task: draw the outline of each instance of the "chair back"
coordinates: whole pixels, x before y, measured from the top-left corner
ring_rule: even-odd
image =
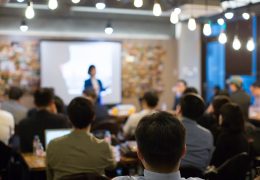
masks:
[[[203,173],[201,170],[195,167],[189,166],[183,166],[185,167],[180,167],[180,172],[182,177],[185,178],[196,177],[200,178],[204,178]]]
[[[217,174],[216,179],[226,180],[227,179],[245,180],[246,178],[246,173],[249,169],[250,162],[250,158],[248,154],[249,153],[244,152],[234,156],[228,160],[219,167],[217,169]]]
[[[79,174],[75,174],[62,177],[61,180],[108,180],[110,179],[105,176],[100,175],[95,173],[81,173]]]
[[[117,121],[111,120],[106,120],[102,121],[94,125],[93,126],[91,131],[93,132],[96,131],[101,131],[106,130],[110,131],[110,133],[116,136],[117,136],[118,132],[119,134],[120,129],[119,125],[115,122]]]

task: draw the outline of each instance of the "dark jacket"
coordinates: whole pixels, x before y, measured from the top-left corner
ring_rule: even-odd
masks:
[[[248,119],[248,114],[250,103],[251,100],[249,95],[245,92],[242,90],[238,90],[238,91],[231,94],[230,97],[231,101],[234,103],[238,104],[240,107],[246,119],[247,117]]]
[[[249,145],[245,134],[243,133],[232,133],[225,130],[223,130],[220,134],[217,140],[216,148],[213,154],[211,162],[211,165],[213,165],[217,167],[224,163],[227,160],[240,153],[245,152],[249,152]]]
[[[34,136],[37,135],[39,136],[40,140],[44,147],[45,149],[45,130],[50,129],[55,129],[70,128],[70,124],[68,120],[65,116],[59,114],[55,114],[51,113],[46,110],[40,110],[32,114],[32,116],[21,121],[18,127],[17,132],[17,133],[20,138],[20,143],[21,151],[24,152],[32,152],[33,150],[32,144],[33,142]]]
[[[88,80],[85,80],[84,86],[84,90],[89,89],[93,89],[93,85],[92,84],[91,79],[86,79]],[[100,91],[100,92],[105,91],[105,89],[102,84],[102,83],[98,78],[97,80],[99,85]],[[97,98],[97,102],[100,103],[101,101],[100,97],[100,93],[99,93]]]

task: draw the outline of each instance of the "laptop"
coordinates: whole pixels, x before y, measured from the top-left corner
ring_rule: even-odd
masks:
[[[51,140],[64,136],[72,132],[72,129],[48,129],[50,130],[45,130],[45,143],[46,147],[47,147]]]

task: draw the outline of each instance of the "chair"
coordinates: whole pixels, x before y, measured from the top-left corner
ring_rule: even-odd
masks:
[[[75,174],[66,176],[61,178],[61,180],[108,180],[110,179],[105,176],[99,175],[100,174],[90,173],[81,173],[79,174]]]
[[[211,180],[228,180],[232,179],[237,180],[245,180],[246,178],[246,174],[249,169],[250,159],[248,153],[244,152],[234,156],[225,162],[220,166],[210,171],[205,173],[205,175],[206,179]]]
[[[94,124],[91,130],[92,132],[97,131],[107,130],[111,132],[110,133],[116,136],[117,136],[118,132],[119,134],[120,129],[119,125],[113,120],[105,120],[103,121],[102,121],[96,124]]]
[[[196,177],[200,178],[204,178],[203,172],[199,169],[195,167],[190,166],[186,166],[184,167],[180,167],[180,172],[182,177],[185,178]]]

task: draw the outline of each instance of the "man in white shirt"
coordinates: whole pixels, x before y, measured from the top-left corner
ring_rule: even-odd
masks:
[[[1,141],[7,145],[10,138],[14,133],[14,125],[15,127],[14,119],[11,113],[10,113],[6,111],[0,110],[0,141]]]
[[[137,142],[137,154],[145,169],[144,172],[144,176],[138,177],[119,177],[113,179],[115,180],[179,180],[184,180],[181,176],[179,170],[181,158],[183,157],[186,151],[185,138],[185,129],[179,120],[170,114],[166,112],[159,112],[147,116],[142,119],[138,125],[135,133]],[[188,180],[200,180],[197,178],[188,178]]]
[[[135,131],[138,124],[141,119],[145,116],[156,112],[155,109],[157,105],[159,100],[158,96],[156,92],[150,91],[151,92],[146,92],[142,98],[141,99],[141,103],[143,110],[130,116],[127,121],[123,128],[124,134],[126,137],[130,137],[134,136]]]

